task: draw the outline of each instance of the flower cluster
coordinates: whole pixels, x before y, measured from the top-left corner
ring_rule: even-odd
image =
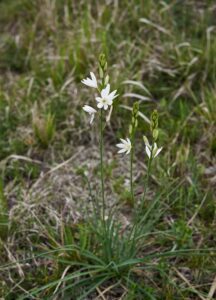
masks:
[[[120,153],[124,153],[129,154],[131,151],[136,129],[138,125],[139,104],[139,103],[140,102],[135,102],[133,106],[132,113],[132,118],[131,123],[129,126],[129,137],[131,138],[121,139],[120,139],[122,143],[117,144],[116,146],[121,149],[117,152]]]
[[[106,119],[108,123],[111,113],[112,113],[113,101],[119,94],[116,94],[117,90],[110,91],[109,77],[107,74],[107,63],[105,55],[101,54],[99,58],[99,75],[100,79],[98,80],[93,72],[90,72],[90,77],[85,78],[81,82],[87,86],[93,88],[97,90],[99,94],[95,97],[96,105],[99,110],[107,110],[110,106],[110,111]],[[135,102],[133,106],[132,113],[132,119],[131,123],[129,127],[129,138],[127,137],[124,139],[120,139],[121,143],[116,145],[119,149],[118,153],[122,153],[129,154],[133,148],[135,132],[138,125],[139,103]],[[156,141],[158,137],[158,114],[156,110],[154,110],[151,116],[151,121],[150,128],[152,135],[153,142],[151,146],[146,136],[144,136],[145,150],[148,157],[151,160],[158,156],[162,149],[162,147],[158,148]],[[98,111],[93,107],[86,104],[83,106],[83,110],[90,115],[90,124],[92,124],[94,119],[95,115]]]
[[[148,140],[146,136],[143,136],[143,138],[144,140],[146,153],[149,159],[154,158],[161,152],[162,148],[162,147],[160,148],[159,149],[155,141],[153,144],[154,145],[150,145]]]
[[[150,128],[152,135],[153,140],[153,144],[151,146],[146,136],[143,136],[144,141],[145,145],[145,150],[148,157],[151,160],[157,157],[161,151],[163,147],[158,148],[156,141],[158,137],[158,114],[156,110],[154,110],[151,116],[151,121]],[[132,146],[131,140],[128,138],[125,139],[120,139],[122,143],[117,144],[116,146],[121,149],[117,152],[119,153],[124,153],[128,154],[131,152]],[[137,127],[137,122],[139,106],[135,104],[132,113],[132,123],[129,128],[129,133],[131,137],[135,127]]]
[[[95,98],[95,99],[97,103],[97,108],[107,110],[110,105],[112,109],[113,101],[118,95],[119,94],[116,94],[117,90],[110,92],[110,84],[108,83],[109,79],[108,74],[105,79],[106,80],[102,80],[102,83],[98,83],[98,81],[96,78],[95,74],[91,71],[90,74],[91,78],[87,77],[87,78],[82,80],[81,82],[86,85],[93,88],[97,89],[100,94],[100,95]],[[84,105],[82,109],[90,115],[90,123],[91,125],[93,121],[96,113],[98,113],[96,109],[88,105]],[[103,86],[102,87],[102,88],[99,87]]]
[[[149,159],[151,160],[158,156],[159,153],[161,152],[162,148],[158,148],[156,141],[158,138],[159,131],[158,130],[158,114],[157,110],[154,110],[151,115],[151,117],[150,130],[152,135],[153,143],[154,144],[150,145],[148,140],[146,136],[143,136],[143,140],[144,139],[146,153]]]

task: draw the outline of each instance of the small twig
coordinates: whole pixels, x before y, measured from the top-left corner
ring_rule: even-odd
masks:
[[[207,196],[207,193],[206,193],[198,208],[197,209],[194,214],[188,222],[187,225],[190,225],[194,220],[199,212],[205,201]]]
[[[216,275],[213,281],[210,289],[208,295],[207,300],[209,300],[213,299],[214,293],[215,295],[216,287]]]
[[[99,288],[97,289],[101,292],[99,294],[100,298],[101,296],[103,300],[107,300],[106,299],[104,296],[107,292],[111,290],[116,286],[118,286],[121,280],[118,281],[118,282],[108,287],[104,290],[103,291],[103,292],[100,291]],[[99,298],[97,297],[95,300],[96,300]]]
[[[38,160],[32,159],[31,158],[19,155],[11,155],[9,156],[2,161],[1,160],[1,164],[7,163],[8,161],[12,159],[17,160],[21,160],[37,164],[41,164],[40,165],[44,163]]]
[[[62,274],[62,275],[57,286],[56,287],[56,288],[53,293],[53,295],[57,292],[62,282],[62,281],[64,278],[70,267],[70,266],[71,265],[67,266]]]
[[[174,268],[174,270],[177,274],[189,287],[195,294],[196,292],[196,294],[199,298],[203,300],[208,300],[202,296],[189,281],[185,276],[174,267],[173,270]]]
[[[98,298],[95,299],[100,299],[98,297],[99,297],[100,297],[104,300],[107,300],[104,296],[103,294],[98,287],[96,289],[99,295],[99,296],[96,297]]]
[[[123,294],[122,295],[119,300],[123,300],[127,293],[128,293],[128,290],[122,283],[121,286],[124,290]]]
[[[15,264],[16,264],[18,272],[20,277],[24,278],[24,273],[19,262],[17,260],[13,255],[9,249],[5,244],[4,247],[8,255],[9,260]]]

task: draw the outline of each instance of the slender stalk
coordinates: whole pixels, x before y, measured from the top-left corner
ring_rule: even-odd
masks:
[[[102,202],[102,215],[103,223],[105,220],[105,202],[104,185],[104,174],[103,157],[103,111],[101,108],[100,117],[100,168],[101,184]]]
[[[130,156],[130,182],[131,198],[132,204],[134,207],[134,194],[133,179],[133,166],[134,150],[134,134],[132,137],[131,144],[132,142],[132,146]]]
[[[147,173],[146,179],[144,185],[144,190],[141,203],[141,208],[143,208],[146,194],[149,181],[150,174],[152,161],[152,152],[151,150],[151,155],[148,162]]]
[[[99,208],[99,204],[95,197],[93,195],[90,180],[89,182],[88,176],[84,175],[86,177],[84,177],[86,182],[87,182],[89,193],[90,200],[93,207],[93,209],[94,217],[98,218],[100,214]]]

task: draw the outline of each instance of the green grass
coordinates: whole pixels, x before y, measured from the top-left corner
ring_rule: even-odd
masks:
[[[215,243],[216,207],[215,203],[216,125],[216,70],[215,1],[135,0],[110,1],[109,5],[100,1],[47,1],[8,0],[0,2],[0,170],[0,297],[8,300],[15,299],[133,299],[214,299],[216,294],[213,284],[216,270]],[[140,101],[140,110],[145,117],[149,118],[153,108],[159,111],[159,145],[164,146],[160,156],[154,161],[141,219],[134,232],[130,231],[134,218],[129,189],[129,163],[126,158],[118,157],[115,145],[120,137],[126,137],[131,119],[131,112],[124,107],[132,107],[135,100],[148,97],[151,101]],[[115,105],[110,125],[105,135],[105,190],[110,211],[116,212],[109,217],[106,231],[92,213],[92,204],[98,197],[100,189],[98,178],[100,174],[97,125],[90,130],[86,115],[81,109],[84,104],[92,102],[94,95],[79,82],[93,70],[96,74],[98,57],[102,51],[107,55],[111,85],[120,95]],[[142,135],[148,135],[150,125],[140,117],[136,134],[135,165],[135,208],[143,185],[143,176],[146,172],[146,158]]]

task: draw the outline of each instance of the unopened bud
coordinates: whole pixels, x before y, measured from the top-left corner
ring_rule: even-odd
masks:
[[[133,114],[137,116],[139,109],[139,102],[138,101],[134,103],[133,106]]]
[[[104,82],[106,86],[109,82],[109,76],[108,74],[105,78],[105,82]]]
[[[102,69],[105,70],[107,67],[106,57],[104,53],[101,53],[99,57],[99,63]]]
[[[99,75],[101,79],[103,78],[103,74],[104,74],[103,70],[99,65]]]
[[[159,132],[158,129],[153,129],[153,130],[152,134],[155,141],[157,140]]]
[[[154,110],[151,115],[151,122],[150,126],[152,133],[154,129],[157,129],[158,125],[158,114],[157,110]]]
[[[132,125],[129,125],[129,134],[132,135],[133,130]]]
[[[143,136],[143,138],[145,145],[149,145],[149,142],[146,136]]]

